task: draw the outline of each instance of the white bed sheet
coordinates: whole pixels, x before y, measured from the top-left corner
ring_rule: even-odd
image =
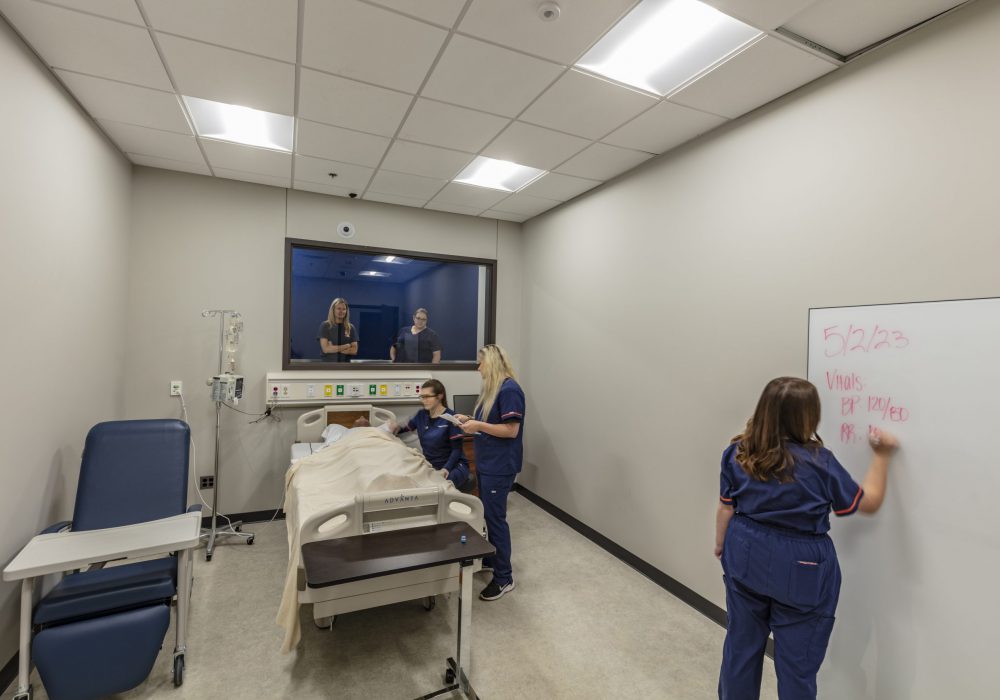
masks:
[[[285,475],[285,506],[289,553],[285,585],[276,622],[286,630],[282,650],[286,653],[296,646],[300,638],[297,581],[301,552],[299,537],[302,525],[312,516],[354,502],[356,494],[441,485],[450,490],[455,487],[425,460],[420,450],[407,447],[394,436],[376,428],[355,428],[339,440],[319,450],[313,451],[294,461]],[[300,443],[304,449],[311,443]]]

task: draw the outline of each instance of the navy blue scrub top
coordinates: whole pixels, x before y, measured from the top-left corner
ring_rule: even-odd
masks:
[[[429,463],[437,469],[447,469],[450,475],[461,464],[466,463],[462,452],[464,433],[459,427],[440,417],[432,419],[427,409],[421,409],[404,424],[398,432],[416,431],[420,442],[422,452]],[[446,408],[445,413],[454,415],[454,411]]]
[[[477,473],[489,476],[513,476],[520,472],[522,467],[525,405],[525,397],[521,388],[515,380],[508,378],[503,382],[489,414],[485,419],[477,412],[475,419],[494,424],[514,422],[521,423],[521,428],[515,438],[499,438],[480,432],[475,435],[474,440]]]
[[[830,451],[818,445],[807,446],[795,443],[786,443],[794,460],[793,469],[794,482],[780,483],[774,479],[764,482],[754,480],[740,467],[735,458],[738,443],[733,443],[724,451],[721,462],[720,499],[722,503],[733,506],[737,512],[759,522],[809,534],[824,534],[830,529],[829,512],[842,516],[855,513],[864,492]]]

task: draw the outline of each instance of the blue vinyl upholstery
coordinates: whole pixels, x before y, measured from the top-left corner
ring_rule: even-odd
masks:
[[[162,645],[169,622],[169,602],[176,592],[177,566],[175,555],[151,560],[66,575],[37,605],[32,618],[36,629],[31,652],[48,695],[53,700],[90,700],[128,690],[145,681]],[[186,423],[176,419],[103,422],[93,427],[86,438],[71,529],[88,530],[122,526],[179,515],[186,511],[190,430]]]

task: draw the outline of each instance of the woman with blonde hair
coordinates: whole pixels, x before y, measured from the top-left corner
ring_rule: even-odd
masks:
[[[317,337],[321,346],[323,360],[329,362],[350,362],[352,356],[357,355],[359,338],[357,328],[351,324],[349,314],[349,306],[346,299],[338,297],[331,302],[327,319],[320,324]]]
[[[515,587],[511,564],[511,544],[509,527],[506,519],[507,497],[522,466],[523,423],[525,412],[525,396],[516,379],[506,352],[500,346],[490,344],[478,351],[478,369],[482,377],[482,388],[474,410],[474,416],[458,416],[465,433],[474,435],[477,474],[481,500],[484,506],[489,541],[496,549],[496,554],[483,565],[493,569],[493,578],[480,595],[480,599],[489,601],[498,599]]]

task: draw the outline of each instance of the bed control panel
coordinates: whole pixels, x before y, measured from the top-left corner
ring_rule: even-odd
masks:
[[[352,372],[279,372],[266,374],[265,397],[269,404],[302,405],[312,405],[363,400],[367,402],[413,402],[418,399],[422,384],[432,377],[429,372],[401,372],[385,371],[371,377]]]

